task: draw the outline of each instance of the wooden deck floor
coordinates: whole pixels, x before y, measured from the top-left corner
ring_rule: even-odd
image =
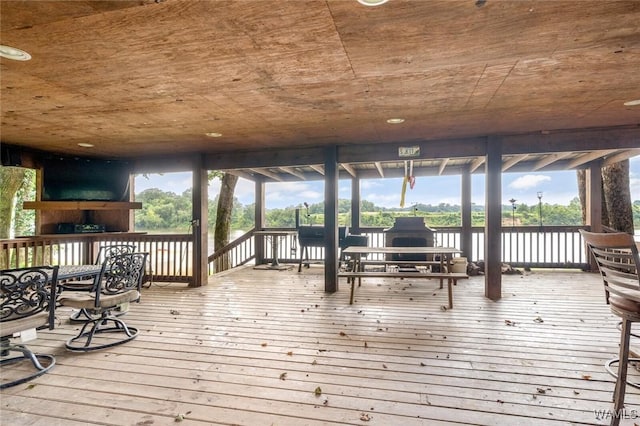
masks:
[[[208,287],[191,289],[183,286],[155,284],[143,292],[142,304],[133,305],[125,320],[141,329],[141,335],[132,342],[95,353],[78,354],[65,351],[63,343],[78,327],[67,322],[68,311],[59,310],[60,326],[53,331],[41,332],[29,346],[43,352],[54,352],[58,363],[49,373],[29,383],[1,391],[1,424],[6,425],[168,425],[172,424],[305,425],[349,424],[358,425],[403,425],[472,424],[495,425],[606,424],[593,410],[609,410],[614,381],[602,367],[606,359],[613,357],[619,344],[616,320],[604,303],[600,276],[581,272],[549,271],[503,277],[504,298],[496,303],[483,297],[483,277],[476,277],[460,282],[454,291],[454,310],[444,310],[447,288],[440,290],[436,280],[402,281],[367,280],[356,294],[356,304],[348,305],[349,289],[344,282],[336,294],[323,293],[323,269],[315,265],[299,274],[295,270],[281,271],[243,269],[212,278]],[[640,393],[629,386],[626,411],[631,419],[640,407]]]

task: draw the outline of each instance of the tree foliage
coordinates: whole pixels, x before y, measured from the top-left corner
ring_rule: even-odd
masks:
[[[33,200],[35,197],[35,172],[29,169],[18,167],[8,167],[2,166],[0,169],[0,238],[10,238],[14,236],[28,235],[32,235],[34,231],[34,221],[35,213],[31,210],[25,210],[16,207],[22,205],[23,200]]]
[[[181,229],[185,232],[189,225],[191,210],[191,192],[187,191],[180,195],[156,189],[148,189],[139,194],[135,200],[143,202],[143,210],[136,212],[136,230],[171,230]],[[437,205],[419,204],[403,209],[393,209],[377,206],[368,201],[362,201],[361,212],[361,227],[391,227],[397,216],[423,216],[427,225],[436,227],[461,226],[461,206],[443,203]],[[566,205],[542,203],[542,225],[571,226],[582,225],[580,201],[577,196]],[[538,204],[531,205],[517,204],[514,212],[511,205],[503,205],[503,226],[538,226],[540,221],[540,209]],[[248,230],[254,226],[255,204],[244,205],[234,198],[230,225],[232,230]],[[271,209],[265,212],[267,227],[295,227],[295,205],[290,207]],[[324,223],[324,203],[309,204],[309,217],[304,207],[300,209],[300,222],[304,225],[320,225]],[[339,226],[349,226],[351,222],[350,200],[342,199],[338,202],[339,210]],[[472,209],[472,226],[484,226],[484,206],[474,205]],[[210,204],[209,227],[213,230],[217,212],[215,208],[218,204],[218,196]],[[633,204],[634,221],[640,230],[640,200]],[[174,210],[172,214],[166,210]]]

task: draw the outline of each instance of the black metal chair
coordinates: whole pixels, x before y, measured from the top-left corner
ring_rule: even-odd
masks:
[[[100,275],[96,278],[94,292],[76,292],[62,293],[59,298],[59,303],[64,306],[85,310],[91,318],[84,323],[76,336],[68,340],[65,345],[68,350],[86,352],[105,348],[125,343],[137,337],[138,329],[129,326],[116,315],[116,310],[140,300],[142,280],[144,275],[147,253],[131,253],[112,256],[105,260]]]
[[[26,331],[46,328],[53,329],[55,322],[55,313],[58,267],[40,266],[34,267],[4,270],[0,271],[0,346],[2,377],[1,389],[24,383],[48,372],[55,364],[55,356],[48,354],[34,354],[25,344],[12,344],[10,340],[16,333],[21,333],[21,339],[26,340]],[[21,352],[23,356],[9,357],[12,352]],[[8,366],[16,366],[11,373],[7,370]]]
[[[102,246],[100,247],[94,262],[97,265],[102,264],[107,261],[112,257],[117,255],[135,252],[136,247],[134,245],[124,244],[112,244],[114,245]],[[79,280],[72,280],[64,282],[60,282],[59,287],[60,291],[80,291],[89,292],[94,291],[95,281],[94,279],[81,279]],[[69,320],[73,322],[84,322],[93,319],[86,310],[80,309],[70,315]],[[107,271],[110,267],[107,264]]]
[[[629,358],[629,349],[632,323],[640,322],[640,262],[637,246],[631,234],[621,233],[595,233],[579,230],[596,261],[604,283],[606,303],[610,305],[611,312],[621,318],[621,332],[619,352],[619,356],[606,362],[605,367],[609,373],[616,377],[616,383],[613,396],[614,406],[614,413],[611,424],[615,425],[619,424],[621,410],[623,410],[626,385],[630,385],[638,388],[639,384],[627,381],[628,362],[633,361],[640,361],[640,358]],[[611,365],[618,364],[617,372],[612,371]]]

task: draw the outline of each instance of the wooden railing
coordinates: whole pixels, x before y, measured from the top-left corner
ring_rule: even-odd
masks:
[[[574,226],[557,226],[531,227],[523,226],[519,227],[504,227],[502,234],[502,261],[514,267],[545,268],[576,268],[583,269],[587,267],[588,259],[584,244],[578,230],[586,227]],[[461,227],[438,227],[434,236],[436,246],[461,248]],[[249,262],[255,258],[255,254],[249,242],[253,243],[250,232],[242,236],[242,241],[237,244],[233,243],[228,247],[236,250],[231,267]],[[472,227],[472,253],[467,255],[469,261],[477,261],[484,260],[484,227]],[[300,248],[295,249],[290,242],[279,246],[278,258],[284,263],[298,263],[300,254]],[[361,228],[361,234],[369,236],[369,247],[386,246],[385,235],[382,228],[371,228]],[[309,261],[321,263],[324,259],[324,249],[320,247],[308,247]],[[267,259],[272,259],[270,245],[265,242],[264,252]],[[216,261],[216,253],[210,257],[210,263]],[[236,248],[238,244],[246,246],[241,250]],[[219,271],[224,269],[214,269]]]
[[[247,263],[255,259],[255,238],[253,234],[255,229],[252,229],[247,232],[224,247],[208,257],[208,271],[209,275],[227,270]]]
[[[153,281],[180,282],[193,282],[193,236],[189,234],[168,234],[120,233],[114,234],[68,234],[28,237],[0,240],[0,269],[37,265],[67,265],[92,263],[100,246],[118,243],[134,244],[137,250],[149,253],[148,274]],[[515,267],[548,268],[587,268],[588,259],[584,244],[576,226],[547,226],[543,227],[504,227],[502,235],[502,261]],[[252,229],[222,249],[208,256],[208,273],[215,274],[256,260],[256,240]],[[434,245],[461,248],[461,227],[442,227],[436,229]],[[289,238],[278,246],[277,258],[283,263],[298,263],[301,249]],[[484,228],[475,226],[472,230],[472,252],[468,261],[484,260]],[[361,234],[369,236],[369,246],[385,246],[385,234],[382,228],[363,228]],[[319,262],[324,261],[324,249],[320,247],[309,247],[309,260]],[[269,242],[265,238],[262,250],[266,262],[274,257]]]
[[[97,234],[67,234],[27,237],[0,240],[0,269],[13,268],[37,265],[72,265],[93,263],[100,246],[122,243],[132,244],[136,246],[137,251],[149,253],[147,271],[149,279],[160,281],[175,282],[191,282],[193,277],[192,268],[193,238],[192,234],[173,234],[113,233]]]

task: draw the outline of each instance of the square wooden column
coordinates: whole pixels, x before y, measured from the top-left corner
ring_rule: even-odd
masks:
[[[338,291],[338,205],[338,178],[337,147],[333,146],[325,149],[325,206],[324,215],[325,255],[325,292],[334,292]]]
[[[474,261],[479,259],[472,259],[473,248],[472,241],[472,201],[471,199],[472,189],[470,168],[468,167],[462,172],[461,179],[461,249],[463,253],[463,256],[467,257],[469,262]]]
[[[360,181],[359,177],[353,177],[351,183],[351,216],[350,233],[360,234],[361,198],[360,185]]]
[[[193,188],[192,197],[192,218],[193,240],[193,281],[189,283],[189,287],[199,287],[207,284],[208,280],[208,172],[204,165],[203,157],[198,157],[194,163],[192,175]]]
[[[485,167],[486,173],[486,178],[485,235],[485,296],[492,300],[499,300],[501,296],[502,262],[501,238],[502,228],[501,222],[502,218],[501,186],[502,158],[502,141],[498,138],[489,138],[487,142],[486,163]]]
[[[603,232],[602,217],[602,205],[603,199],[601,162],[595,161],[591,163],[586,171],[586,223],[590,228],[591,232]]]
[[[585,176],[586,186],[585,190],[586,196],[586,220],[586,224],[591,232],[603,232],[602,209],[603,198],[602,167],[600,161],[594,161],[590,163]],[[585,244],[585,249],[587,256],[590,271],[595,272],[599,271],[596,261],[592,254]]]
[[[265,184],[263,179],[259,179],[255,181],[255,230],[263,230],[265,226]],[[254,235],[255,241],[255,264],[260,265],[264,263],[265,256],[264,247],[264,235]]]

